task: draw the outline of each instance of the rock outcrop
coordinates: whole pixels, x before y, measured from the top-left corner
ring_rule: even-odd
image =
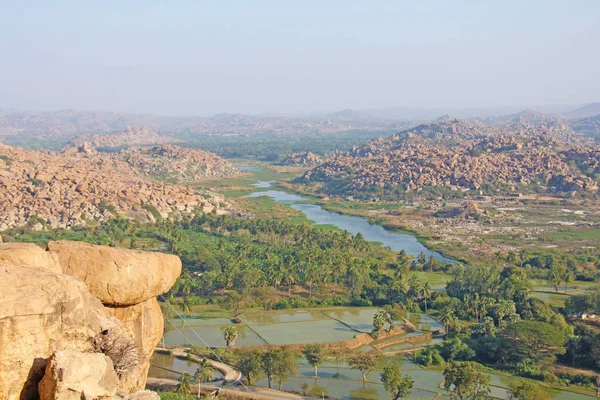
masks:
[[[116,376],[116,394],[126,395],[144,388],[151,353],[162,335],[163,323],[162,313],[155,296],[168,290],[180,273],[181,264],[178,257],[69,242],[51,242],[46,251],[31,245],[7,243],[0,244],[0,292],[3,298],[0,307],[0,399],[34,398],[38,397],[38,383],[45,377],[40,389],[44,399],[83,398],[89,399],[112,395],[111,376]],[[160,278],[149,276],[147,268]],[[119,279],[123,279],[123,285],[117,285]],[[69,393],[76,397],[69,397],[64,393]]]
[[[162,312],[159,304],[156,298],[152,298],[141,303],[132,306],[124,307],[107,307],[110,314],[125,324],[129,333],[132,337],[140,356],[140,363],[136,374],[130,374],[122,377],[120,387],[127,392],[139,388],[143,388],[145,385],[151,357],[155,348],[161,340],[163,334],[164,322]]]
[[[33,243],[3,243],[0,239],[0,261],[6,262],[19,265],[23,265],[58,273],[62,273],[62,269],[54,254],[46,251]]]
[[[130,306],[138,304],[167,292],[181,273],[181,261],[177,256],[165,254],[93,245],[81,242],[63,241],[57,241],[48,243],[48,251],[57,257],[59,262],[63,267],[64,273],[77,278],[85,283],[92,294],[98,298],[104,305],[119,306]]]
[[[39,385],[39,395],[41,400],[112,399],[116,394],[118,379],[113,366],[112,359],[100,353],[83,353],[66,350],[54,352],[47,364],[44,376]]]

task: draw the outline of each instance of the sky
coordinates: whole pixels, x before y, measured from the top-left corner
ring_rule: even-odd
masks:
[[[499,0],[495,1],[409,0],[320,0],[110,1],[30,1],[0,0],[0,108],[45,110],[72,109],[172,115],[208,115],[221,112],[260,113],[298,113],[403,106],[419,108],[453,108],[556,104],[582,104],[600,100],[600,0]]]

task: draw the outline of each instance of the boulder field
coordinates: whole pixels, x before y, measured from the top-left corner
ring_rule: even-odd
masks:
[[[178,257],[166,254],[98,246],[80,242],[58,241],[49,243],[45,250],[33,244],[19,243],[0,243],[0,399],[120,399],[153,398],[153,394],[144,391],[150,358],[163,333],[163,316],[156,297],[169,290],[181,273],[181,262]]]

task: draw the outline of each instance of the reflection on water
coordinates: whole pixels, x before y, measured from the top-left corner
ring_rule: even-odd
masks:
[[[437,259],[444,262],[451,262],[453,261],[436,252],[431,251],[421,244],[417,240],[413,235],[405,234],[393,233],[378,225],[372,225],[365,219],[360,217],[341,215],[324,210],[321,206],[312,204],[305,204],[299,203],[307,199],[300,196],[276,190],[267,190],[252,193],[244,197],[252,198],[253,197],[268,196],[272,198],[277,202],[291,205],[291,207],[304,213],[309,220],[313,221],[317,224],[322,224],[333,225],[352,234],[361,233],[367,241],[380,242],[384,246],[388,246],[394,251],[404,250],[408,253],[416,257],[422,252],[428,256],[432,255]],[[272,181],[258,181],[254,186],[258,188],[270,188]]]

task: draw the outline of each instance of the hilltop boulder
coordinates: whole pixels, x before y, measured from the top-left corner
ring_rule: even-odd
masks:
[[[66,241],[55,241],[48,244],[47,250],[56,256],[65,274],[78,278],[86,284],[92,294],[98,298],[104,305],[119,306],[130,306],[138,304],[164,293],[170,289],[180,275],[182,266],[181,261],[177,256],[157,253],[92,245],[87,243]]]
[[[4,261],[10,263],[18,265],[22,265],[45,270],[57,273],[62,273],[62,269],[55,256],[36,245],[32,243],[2,243],[0,240],[0,261]]]

